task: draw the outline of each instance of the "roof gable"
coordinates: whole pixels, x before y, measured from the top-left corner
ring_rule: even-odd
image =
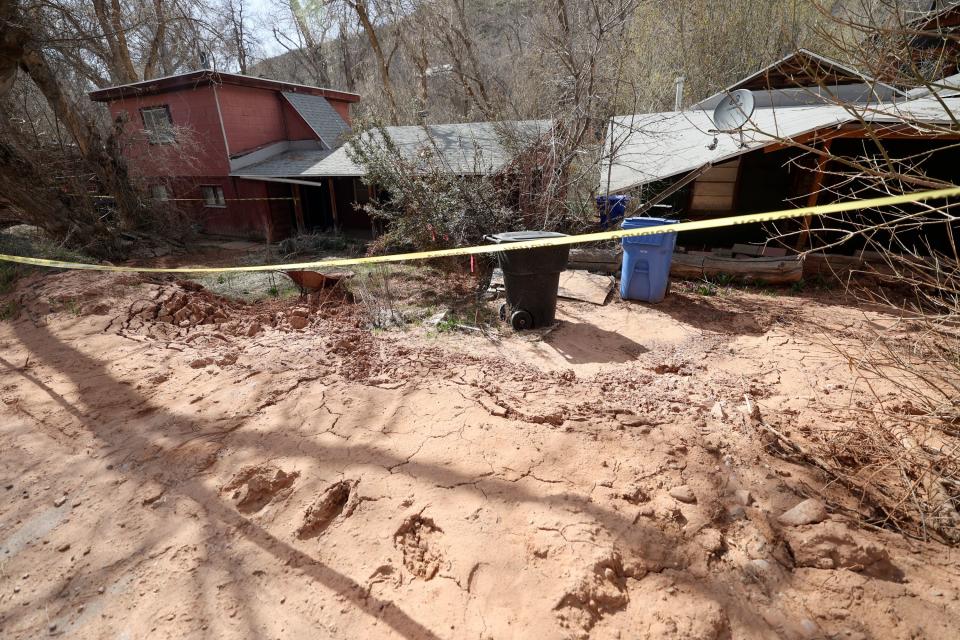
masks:
[[[848,102],[867,102],[889,99],[902,93],[892,86],[878,81],[839,62],[805,49],[798,49],[792,53],[692,106],[692,109],[712,109],[730,92],[739,89],[747,89],[755,92],[758,102],[757,106],[794,106],[804,104],[815,104],[840,100]]]

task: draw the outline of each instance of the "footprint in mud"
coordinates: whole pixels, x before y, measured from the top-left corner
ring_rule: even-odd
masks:
[[[318,536],[329,527],[332,522],[341,514],[351,497],[352,487],[350,481],[343,480],[330,485],[318,499],[307,508],[301,525],[297,531],[297,537],[302,540]]]
[[[437,540],[442,531],[432,519],[424,517],[419,514],[414,514],[407,518],[394,534],[395,547],[402,551],[403,559],[403,564],[415,576],[429,581],[437,574],[443,557],[438,549]]]
[[[226,484],[221,488],[221,492],[233,492],[231,496],[237,506],[238,510],[244,513],[252,513],[260,510],[276,498],[288,495],[293,484],[300,474],[296,471],[289,473],[275,467],[267,465],[256,465],[243,468]]]
[[[571,584],[554,608],[561,626],[569,630],[572,637],[582,637],[588,634],[591,628],[604,617],[625,609],[629,601],[624,579],[633,575],[633,568],[625,569],[620,554],[614,551],[597,558],[592,567]]]

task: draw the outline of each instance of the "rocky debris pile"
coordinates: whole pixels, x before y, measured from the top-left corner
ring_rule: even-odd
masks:
[[[254,337],[268,328],[283,331],[301,331],[316,323],[319,316],[316,306],[300,304],[291,308],[287,302],[253,303],[231,300],[207,291],[200,285],[190,281],[183,280],[170,284],[147,284],[148,298],[135,301],[128,309],[126,319],[121,323],[123,331],[144,333],[162,338],[170,338],[205,327],[225,335]]]
[[[883,546],[848,528],[845,524],[838,522],[824,522],[816,525],[791,529],[785,533],[785,540],[790,549],[797,566],[821,569],[845,569],[887,580],[900,581],[904,575],[891,561],[889,553]]]

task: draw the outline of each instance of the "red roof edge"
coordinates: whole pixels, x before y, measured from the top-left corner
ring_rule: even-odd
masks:
[[[204,70],[200,70],[186,73],[101,89],[89,93],[90,100],[97,102],[107,102],[119,99],[140,96],[151,95],[209,84],[227,84],[271,90],[310,94],[347,102],[357,102],[361,99],[358,94],[329,89],[236,74]]]

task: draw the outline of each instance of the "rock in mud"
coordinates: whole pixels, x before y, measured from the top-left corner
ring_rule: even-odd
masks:
[[[786,542],[792,552],[796,566],[823,569],[845,569],[883,579],[898,581],[902,579],[903,574],[891,561],[889,554],[883,546],[851,530],[847,525],[837,522],[826,522],[802,529],[793,529],[785,533]]]
[[[309,323],[309,321],[307,317],[299,315],[292,315],[288,318],[288,322],[291,327],[296,330],[301,330],[307,327]]]
[[[573,637],[586,637],[590,630],[604,617],[625,609],[629,601],[624,579],[625,573],[619,552],[612,550],[599,556],[585,573],[575,578],[563,594],[554,608],[561,626],[569,630]]]
[[[799,526],[819,523],[825,520],[829,516],[823,504],[817,500],[812,498],[803,501],[779,516],[778,521],[782,524],[788,526]]]
[[[735,490],[734,496],[736,503],[743,506],[750,506],[753,502],[753,497],[750,491],[745,489]]]
[[[698,535],[697,539],[702,548],[706,551],[713,557],[718,557],[722,555],[726,547],[722,533],[716,529],[708,527],[703,529]]]
[[[650,418],[632,414],[620,414],[616,416],[619,423],[625,427],[632,428],[648,426],[651,426],[651,422]]]
[[[717,400],[714,404],[711,410],[711,416],[715,419],[719,421],[725,421],[727,418],[727,414],[721,402]]]
[[[686,485],[682,485],[670,489],[669,494],[670,496],[683,503],[692,504],[697,502],[697,498],[693,491]]]

